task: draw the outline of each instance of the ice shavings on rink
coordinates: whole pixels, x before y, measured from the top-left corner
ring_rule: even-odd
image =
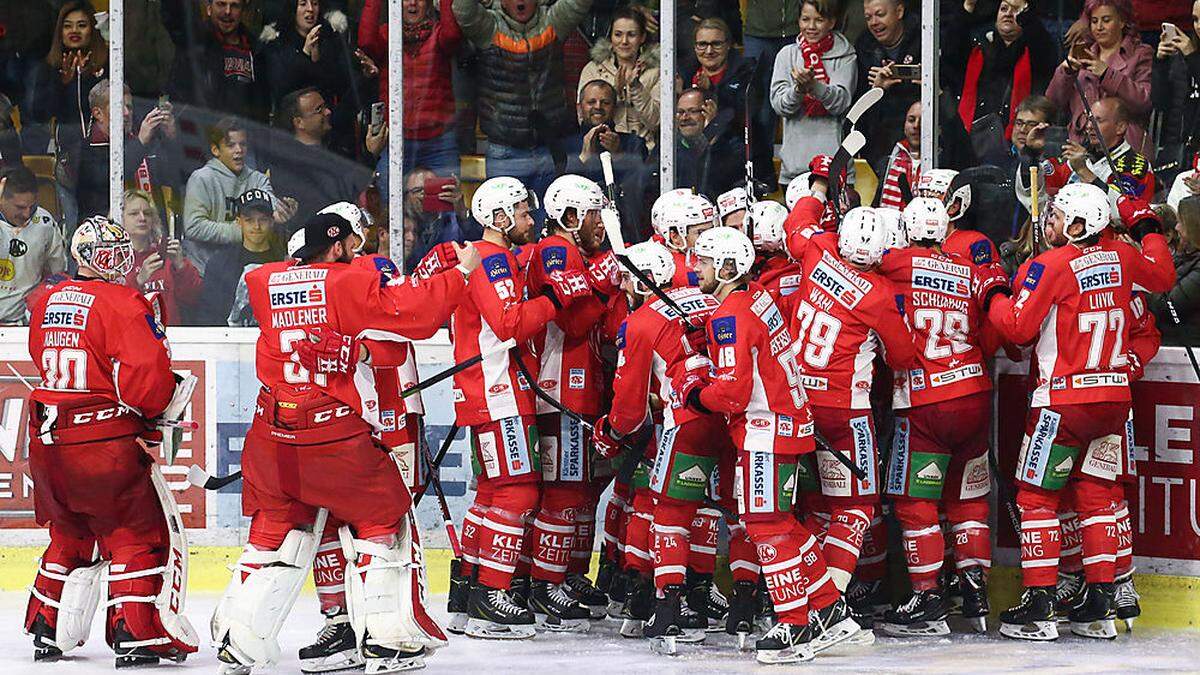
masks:
[[[950,638],[906,641],[881,637],[875,645],[847,655],[820,655],[814,662],[793,667],[756,665],[751,652],[737,654],[732,636],[711,633],[705,646],[680,646],[680,656],[669,657],[650,654],[647,642],[620,638],[615,621],[594,622],[591,633],[578,635],[540,635],[532,640],[517,642],[479,641],[453,635],[449,646],[431,657],[426,673],[613,673],[672,674],[782,672],[800,669],[825,672],[944,674],[1018,672],[1080,673],[1195,672],[1200,668],[1200,635],[1194,632],[1140,631],[1131,636],[1122,633],[1115,642],[1099,642],[1064,635],[1056,644],[1030,644],[1007,640],[994,633],[987,635],[953,634]],[[0,610],[7,628],[0,640],[0,675],[90,675],[114,672],[111,652],[103,642],[103,628],[98,615],[88,645],[71,653],[71,659],[55,664],[32,664],[30,639],[20,631],[26,597],[16,592],[0,593]],[[279,639],[286,658],[273,672],[299,673],[296,651],[314,638],[321,624],[315,596],[307,593],[299,600]],[[157,669],[138,672],[181,673],[215,673],[217,666],[215,652],[206,644],[184,664],[161,664]],[[186,614],[205,637],[217,597],[214,593],[190,595]],[[445,596],[434,598],[435,617],[445,624]]]

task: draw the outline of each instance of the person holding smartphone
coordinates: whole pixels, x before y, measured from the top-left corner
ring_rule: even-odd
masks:
[[[471,226],[459,178],[455,176],[440,176],[430,169],[423,167],[418,167],[406,176],[404,186],[404,270],[406,274],[412,271],[420,260],[435,246],[439,243],[468,241],[479,237],[482,231]]]
[[[1152,95],[1154,108],[1163,112],[1159,154],[1156,163],[1171,167],[1160,174],[1165,179],[1174,179],[1174,185],[1186,189],[1180,184],[1185,174],[1193,176],[1192,183],[1200,191],[1192,171],[1196,151],[1200,145],[1200,116],[1194,102],[1200,95],[1200,55],[1194,35],[1196,27],[1200,25],[1200,1],[1191,5],[1192,23],[1190,27],[1185,24],[1163,23],[1156,53],[1156,62],[1152,75]],[[1175,205],[1186,194],[1196,194],[1189,187],[1180,194],[1174,200]],[[1184,33],[1185,28],[1191,28],[1191,33]],[[1177,194],[1173,185],[1172,196]]]
[[[203,282],[194,264],[184,255],[180,241],[169,233],[164,232],[158,210],[149,194],[140,190],[130,190],[125,193],[121,222],[129,235],[134,254],[134,264],[125,277],[125,285],[138,289],[143,294],[158,293],[164,310],[162,320],[166,324],[182,324],[182,316],[199,299]]]

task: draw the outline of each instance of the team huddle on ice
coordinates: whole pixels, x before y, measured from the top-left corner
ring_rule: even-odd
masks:
[[[372,674],[418,668],[447,638],[431,615],[411,495],[441,488],[423,435],[413,341],[430,337],[448,320],[453,341],[455,425],[467,431],[476,490],[452,561],[448,630],[475,638],[523,639],[542,632],[583,631],[606,616],[621,622],[620,633],[669,653],[714,631],[729,632],[766,664],[807,661],[823,650],[873,643],[873,627],[893,636],[945,635],[950,612],[986,631],[992,479],[1021,534],[1022,598],[1000,616],[1000,633],[1017,639],[1055,640],[1060,617],[1080,636],[1112,639],[1115,618],[1132,619],[1139,612],[1131,578],[1132,541],[1122,483],[1133,475],[1130,386],[1158,348],[1158,333],[1138,293],[1168,291],[1176,276],[1159,222],[1146,205],[1082,183],[1061,188],[1045,216],[1045,248],[1009,281],[989,240],[970,228],[970,189],[947,171],[927,170],[905,211],[856,207],[842,214],[829,192],[828,161],[789,189],[789,206],[732,195],[718,206],[686,189],[665,193],[651,209],[655,239],[625,247],[611,196],[588,178],[562,175],[546,191],[544,236],[535,237],[536,196],[513,178],[492,178],[477,188],[471,210],[485,237],[470,245],[440,244],[406,278],[383,256],[361,254],[363,215],[353,204],[334,204],[310,220],[289,242],[291,261],[266,264],[246,276],[251,305],[261,331],[255,367],[262,385],[243,453],[243,512],[251,519],[247,544],[211,622],[211,637],[225,673],[244,673],[281,657],[277,636],[311,568],[327,625],[300,656],[305,673],[361,668]],[[43,378],[31,397],[30,450],[38,520],[51,528],[25,619],[38,660],[52,660],[83,643],[100,597],[106,596],[106,638],[122,667],[185,659],[200,643],[183,614],[188,550],[177,508],[149,454],[175,437],[195,380],[175,375],[154,300],[116,283],[133,261],[128,237],[119,225],[97,216],[79,226],[71,246],[80,274],[47,290],[34,306],[28,349]],[[1031,403],[1015,479],[996,475],[990,445],[992,385],[988,362],[1000,350],[1031,357]],[[912,594],[893,608],[884,582],[887,549],[884,504],[900,525]],[[720,520],[726,520],[732,592],[727,598],[713,584]],[[608,486],[598,578],[589,580],[598,505]]]

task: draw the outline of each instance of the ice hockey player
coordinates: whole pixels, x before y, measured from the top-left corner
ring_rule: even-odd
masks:
[[[750,205],[745,187],[735,187],[719,195],[716,201],[718,224],[735,228],[745,232],[744,222]]]
[[[582,574],[574,573],[566,586],[580,516],[595,520],[590,437],[582,423],[539,398],[536,406],[542,479],[541,501],[532,523],[532,582],[528,602],[540,626],[549,631],[587,632],[592,609],[602,617],[608,601]],[[533,342],[540,361],[537,386],[560,405],[593,423],[602,411],[605,383],[598,351],[593,348],[593,335],[606,307],[593,293],[556,312]],[[538,296],[552,286],[551,275],[569,273],[582,276],[589,271],[585,259],[596,253],[605,238],[600,216],[606,201],[602,190],[594,181],[568,173],[552,181],[543,198],[549,234],[533,246],[527,277],[528,295]]]
[[[199,637],[183,613],[188,552],[177,507],[163,477],[143,443],[154,438],[156,425],[180,421],[195,382],[173,373],[166,335],[145,298],[121,282],[133,265],[134,252],[125,229],[99,215],[83,221],[72,236],[71,254],[79,268],[75,278],[57,283],[32,306],[28,348],[43,380],[30,396],[29,457],[31,475],[36,484],[35,519],[49,528],[50,542],[40,560],[23,626],[34,638],[34,661],[53,661],[85,643],[99,599],[107,596],[105,639],[115,653],[117,668],[154,665],[162,658],[180,662],[198,649]]]
[[[1106,437],[1123,435],[1131,406],[1127,346],[1130,342],[1132,292],[1135,285],[1152,292],[1163,292],[1174,286],[1175,274],[1168,249],[1154,219],[1143,219],[1133,232],[1143,251],[1105,234],[1110,224],[1110,208],[1106,192],[1091,184],[1069,184],[1057,192],[1049,214],[1053,230],[1061,229],[1069,243],[1042,254],[1025,264],[1017,277],[1017,300],[997,298],[988,315],[1006,339],[1018,344],[1033,342],[1040,374],[1038,388],[1034,392],[1017,469],[1017,503],[1021,513],[1023,594],[1019,605],[1001,613],[1001,633],[1010,638],[1051,641],[1059,636],[1054,613],[1055,582],[1061,549],[1058,503],[1065,488],[1078,518],[1086,587],[1068,615],[1072,632],[1086,637],[1115,638],[1114,579],[1118,547],[1113,498],[1120,463]]]
[[[752,232],[752,239],[757,255],[753,273],[755,280],[770,292],[776,301],[793,293],[799,288],[803,280],[798,264],[789,258],[784,246],[785,237],[783,225],[788,215],[787,209],[777,202],[764,200],[757,202],[752,205],[746,218],[747,226]]]
[[[1007,279],[999,268],[977,268],[959,256],[940,251],[949,223],[946,207],[935,197],[916,197],[904,208],[903,216],[910,247],[892,251],[884,258],[880,271],[895,284],[913,332],[918,360],[916,367],[895,373],[893,404],[897,420],[884,485],[902,527],[908,570],[913,592],[909,599],[883,616],[882,630],[893,636],[948,635],[946,592],[938,583],[945,556],[945,542],[938,521],[939,504],[944,508],[953,536],[954,561],[963,596],[962,614],[981,631],[988,611],[986,575],[991,563],[988,494],[991,488],[988,458],[992,387],[981,342],[988,303],[1007,289]]]
[[[870,397],[874,375],[874,361],[881,346],[888,365],[895,370],[908,370],[915,362],[913,339],[897,306],[893,284],[875,272],[884,254],[887,232],[875,208],[856,207],[844,215],[837,234],[825,233],[812,237],[801,262],[802,286],[785,304],[800,373],[816,428],[827,443],[867,474],[865,479],[859,479],[827,449],[818,448],[815,454],[804,456],[809,475],[817,480],[824,508],[820,512],[829,514],[822,542],[827,565],[838,590],[845,593],[854,574],[866,531],[880,508],[877,438]]]
[[[917,196],[939,199],[946,208],[949,219],[948,234],[940,246],[943,253],[957,255],[977,266],[1000,265],[1000,256],[993,242],[985,234],[973,228],[974,218],[970,211],[972,203],[972,188],[969,182],[956,171],[949,169],[932,169],[922,173],[918,181]]]
[[[563,309],[592,294],[586,275],[576,270],[556,271],[546,276],[547,283],[539,295],[527,295],[525,274],[512,249],[533,243],[536,197],[517,179],[497,176],[482,183],[472,198],[472,215],[483,226],[483,239],[475,244],[482,262],[470,277],[465,301],[454,311],[451,336],[457,363],[482,354],[484,361],[455,375],[453,392],[457,426],[470,430],[472,465],[477,481],[475,500],[465,517],[462,532],[463,564],[457,577],[452,578],[448,609],[458,624],[466,613],[465,633],[473,638],[518,639],[533,638],[535,618],[522,597],[512,593],[514,576],[525,578],[529,573],[526,549],[526,522],[538,506],[541,471],[533,387],[538,385],[522,376],[512,352],[496,348],[509,339],[517,340],[515,349],[529,369],[538,367],[528,343]]]
[[[733,228],[719,227],[702,234],[695,243],[701,290],[715,296],[722,304],[709,318],[706,326],[709,354],[715,365],[714,378],[690,377],[675,392],[678,399],[697,412],[725,414],[737,453],[733,490],[740,517],[757,549],[764,577],[779,622],[756,643],[757,660],[764,663],[788,663],[810,660],[816,652],[855,636],[862,629],[853,621],[828,572],[816,539],[791,514],[798,457],[813,450],[813,422],[791,350],[792,340],[784,318],[768,292],[749,278],[755,255],[751,241]]]
[[[396,463],[371,435],[380,429],[378,394],[369,372],[370,354],[358,338],[367,329],[389,330],[414,340],[432,335],[466,294],[466,275],[478,267],[479,258],[472,248],[459,248],[460,266],[430,279],[383,287],[378,273],[350,265],[356,238],[348,220],[337,213],[324,213],[307,220],[295,244],[292,261],[266,264],[247,275],[250,302],[261,331],[257,347],[256,370],[262,386],[243,456],[243,513],[251,518],[248,542],[212,619],[212,635],[224,672],[240,674],[279,660],[277,637],[317,553],[327,516],[347,524],[343,537],[353,554],[345,573],[350,624],[369,672],[394,672],[421,666],[426,653],[445,644],[444,634],[424,609],[426,589],[417,527],[409,514],[411,498]]]
[[[621,452],[620,443],[653,422],[650,412],[650,399],[653,394],[663,402],[661,434],[648,488],[653,497],[650,560],[653,565],[654,604],[652,614],[642,628],[645,638],[665,638],[668,652],[674,653],[674,641],[702,641],[705,622],[686,621],[683,616],[686,573],[691,547],[692,526],[698,508],[708,495],[712,476],[722,455],[732,455],[724,419],[718,415],[702,414],[684,407],[673,394],[672,383],[681,383],[693,372],[707,378],[712,365],[705,353],[697,352],[692,343],[704,341],[696,327],[719,305],[716,299],[692,286],[669,288],[675,266],[669,251],[658,242],[645,242],[626,249],[630,262],[687,314],[683,316],[635,277],[628,276],[622,285],[632,311],[618,333],[619,354],[610,413],[598,422],[593,433],[598,453],[613,458]],[[747,555],[748,542],[743,537],[730,543]],[[642,578],[634,586],[648,587],[651,580]]]
[[[652,208],[652,223],[656,234],[664,245],[672,252],[675,265],[675,277],[672,281],[672,287],[696,286],[694,247],[697,237],[715,224],[716,209],[707,198],[687,190],[677,189],[659,196]]]

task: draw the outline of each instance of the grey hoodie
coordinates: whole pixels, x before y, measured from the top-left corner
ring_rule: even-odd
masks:
[[[184,250],[194,262],[199,272],[204,274],[208,260],[225,245],[241,243],[242,236],[240,228],[236,223],[236,199],[249,189],[262,189],[274,195],[268,177],[263,173],[245,167],[237,176],[226,166],[214,157],[190,176],[186,185],[184,207]]]
[[[798,174],[808,170],[808,164],[814,155],[835,153],[842,140],[842,117],[851,105],[856,85],[856,54],[853,46],[842,34],[835,32],[833,45],[823,56],[823,63],[830,80],[828,84],[818,81],[814,82],[812,93],[824,106],[829,115],[811,118],[804,114],[803,95],[796,90],[791,75],[792,68],[803,68],[803,60],[798,41],[781,49],[775,60],[770,90],[770,103],[783,120],[783,145],[781,153],[782,166],[779,183],[785,185]]]

